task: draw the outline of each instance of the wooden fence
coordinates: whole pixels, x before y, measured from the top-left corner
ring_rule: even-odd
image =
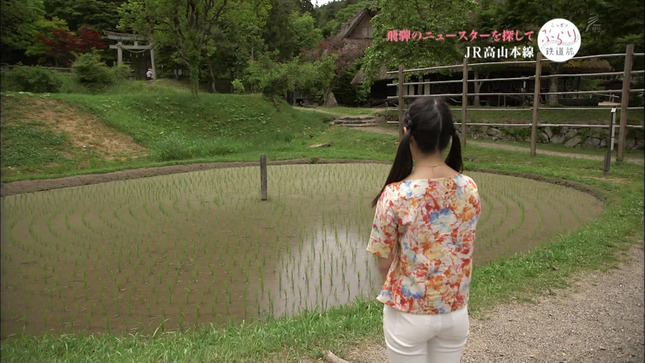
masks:
[[[456,97],[461,96],[461,123],[455,123],[461,126],[462,144],[466,146],[467,127],[468,123],[467,116],[469,111],[511,111],[532,110],[532,122],[524,124],[490,123],[473,123],[470,125],[487,126],[524,127],[531,127],[531,145],[530,152],[531,156],[536,156],[537,134],[537,128],[549,126],[572,126],[572,124],[542,124],[538,122],[538,110],[592,110],[605,109],[610,111],[612,107],[540,107],[540,97],[544,95],[561,95],[594,94],[607,96],[608,90],[541,92],[540,80],[549,78],[615,76],[623,75],[621,95],[619,135],[617,160],[622,161],[624,155],[626,132],[627,127],[643,129],[643,123],[639,125],[627,125],[627,110],[634,109],[643,109],[643,107],[628,107],[630,93],[644,92],[644,88],[631,88],[632,75],[645,73],[645,70],[632,70],[634,56],[644,56],[645,53],[634,53],[632,45],[627,45],[625,53],[605,54],[575,57],[571,60],[620,57],[624,58],[624,71],[591,73],[562,73],[546,75],[542,75],[542,65],[550,60],[543,58],[542,54],[538,52],[536,60],[500,62],[469,63],[465,57],[462,64],[411,69],[405,69],[403,65],[399,65],[398,71],[388,71],[387,74],[398,74],[398,82],[389,84],[397,87],[397,96],[389,96],[388,99],[398,99],[398,120],[400,134],[402,134],[402,122],[405,110],[405,98],[425,97],[429,95],[441,97]],[[502,65],[515,65],[518,64],[531,64],[535,66],[535,75],[516,77],[492,78],[469,79],[469,70],[479,66]],[[533,104],[531,108],[484,108],[468,107],[468,96],[501,96],[533,96]],[[468,82],[515,81],[521,81],[534,80],[534,92],[480,92],[468,93]],[[462,69],[462,79],[452,80],[413,82],[405,82],[405,73],[420,73],[448,69]],[[406,95],[405,86],[446,84],[448,83],[462,83],[462,93],[448,93],[412,95]],[[578,124],[574,127],[601,128],[607,128],[607,125]]]

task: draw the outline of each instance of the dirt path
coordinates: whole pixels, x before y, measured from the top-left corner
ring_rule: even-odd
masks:
[[[514,151],[528,152],[530,151],[529,147],[524,147],[498,144],[491,142],[468,140],[468,144],[483,147]],[[573,158],[603,161],[605,156],[589,155],[574,153],[569,153],[541,150],[537,149],[538,154]],[[360,130],[371,132],[393,135],[397,135],[398,131],[382,127],[365,127]],[[628,162],[644,165],[644,159],[642,158],[627,157],[624,159]],[[613,156],[612,162],[616,162],[615,155]]]
[[[555,294],[538,297],[536,303],[517,303],[501,305],[484,318],[471,319],[470,336],[462,359],[462,363],[516,362],[644,362],[644,308],[643,277],[644,267],[643,246],[642,241],[625,254],[625,261],[616,269],[605,272],[598,271],[575,276],[577,281],[573,286],[563,290],[555,290]],[[379,363],[388,361],[383,340],[369,342],[357,347],[344,358],[351,361]]]

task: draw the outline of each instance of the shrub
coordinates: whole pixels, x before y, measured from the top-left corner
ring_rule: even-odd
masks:
[[[127,65],[123,64],[112,68],[112,71],[115,79],[118,80],[125,80],[130,79],[128,78],[132,76],[132,69]]]
[[[276,96],[286,98],[287,92],[300,91],[306,96],[313,97],[325,95],[330,89],[332,79],[334,76],[334,63],[337,56],[330,56],[316,62],[303,62],[299,58],[295,58],[287,63],[278,63],[266,58],[255,61],[250,61],[246,71],[245,78],[246,82],[251,85],[252,91],[260,91],[268,96]]]
[[[57,72],[39,67],[23,66],[17,66],[9,70],[3,72],[2,77],[2,89],[9,91],[43,93],[54,92],[58,92],[63,82]]]
[[[78,76],[79,82],[91,87],[104,86],[112,84],[115,80],[115,75],[105,63],[101,61],[99,53],[87,53],[78,57],[72,66],[73,71]]]
[[[245,89],[244,85],[242,81],[238,79],[236,79],[231,82],[231,83],[233,87],[233,90],[235,94],[241,94],[245,93]]]

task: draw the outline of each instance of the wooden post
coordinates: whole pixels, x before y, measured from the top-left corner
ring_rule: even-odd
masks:
[[[403,72],[404,68],[403,64],[399,64],[398,75],[398,85],[397,89],[398,93],[398,105],[399,127],[399,138],[401,139],[403,136],[403,129],[404,107],[404,96],[403,98],[404,86],[403,88],[404,79]]]
[[[263,154],[260,156],[260,160],[261,182],[261,200],[266,201],[267,199],[267,163],[266,156],[267,155]]]
[[[611,111],[610,121],[609,128],[609,134],[608,138],[609,142],[607,148],[604,163],[604,168],[603,172],[604,176],[607,176],[610,170],[611,155],[613,148],[614,139],[613,134],[616,109],[617,108],[612,108]]]
[[[120,66],[122,65],[123,59],[122,47],[122,43],[120,40],[117,44],[117,65]]]
[[[155,79],[157,78],[156,64],[155,62],[154,51],[154,47],[152,43],[150,45],[150,54],[151,62],[152,74],[152,78]]]
[[[467,132],[466,124],[467,122],[467,115],[468,93],[468,63],[467,58],[463,58],[462,79],[462,97],[461,130],[461,144],[464,148],[466,146]]]
[[[633,51],[634,47],[633,44],[629,44],[626,48],[625,61],[622,90],[621,103],[620,126],[617,161],[622,163],[624,154],[626,135],[627,109],[629,101],[631,78],[631,73],[633,61]]]
[[[541,66],[542,54],[538,51],[536,62],[535,82],[534,91],[533,111],[532,116],[531,135],[531,139],[530,156],[536,156],[537,132],[538,110],[540,102],[540,90],[541,84],[540,80],[541,76]]]

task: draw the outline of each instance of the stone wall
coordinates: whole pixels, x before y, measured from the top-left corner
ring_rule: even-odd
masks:
[[[602,148],[607,147],[608,129],[586,128],[571,126],[566,127],[538,127],[538,143],[546,144],[547,143],[562,144],[569,147]],[[474,139],[510,141],[530,142],[531,131],[529,127],[508,127],[476,126],[468,125],[468,135]],[[630,150],[643,149],[645,144],[645,137],[642,129],[637,129],[627,128],[626,150]],[[617,145],[619,131],[616,125],[615,136],[615,145]]]

